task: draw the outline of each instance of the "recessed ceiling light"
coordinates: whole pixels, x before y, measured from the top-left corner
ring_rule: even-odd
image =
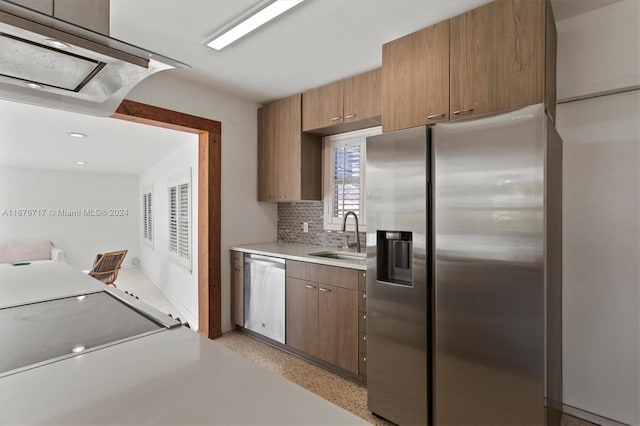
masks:
[[[63,49],[65,50],[70,48],[71,47],[69,44],[62,42],[58,40],[52,39],[46,39],[45,41],[51,46],[59,49]]]
[[[44,89],[44,86],[40,84],[32,82],[27,82],[23,84],[29,88],[38,89]]]
[[[85,346],[80,345],[72,347],[72,352],[74,353],[78,353],[84,351],[86,349]]]
[[[304,1],[305,0],[265,0],[260,3],[234,20],[218,31],[205,41],[206,45],[216,50],[220,50],[261,26]]]
[[[85,165],[88,163],[85,161],[76,161],[75,164],[78,165]]]
[[[88,137],[88,135],[83,133],[75,132],[70,132],[69,131],[68,136],[76,138],[84,138]]]

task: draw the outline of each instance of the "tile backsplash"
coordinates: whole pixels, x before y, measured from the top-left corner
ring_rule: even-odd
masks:
[[[278,203],[278,216],[277,227],[278,241],[300,244],[335,247],[342,247],[346,246],[346,238],[348,234],[353,241],[353,232],[342,233],[334,231],[326,231],[323,229],[324,201],[314,201],[312,202],[284,203]],[[365,251],[366,241],[366,236],[364,232],[360,232],[360,236],[362,251]],[[308,222],[309,229],[308,233],[303,233],[303,222]]]

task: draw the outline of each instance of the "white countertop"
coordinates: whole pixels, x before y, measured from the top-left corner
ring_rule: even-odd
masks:
[[[146,424],[303,425],[346,425],[367,424],[364,420],[229,350],[185,328],[177,328],[150,335],[0,378],[0,424],[63,424],[67,425]],[[102,286],[67,265],[54,263],[44,265],[0,266],[0,300],[3,307],[23,303],[29,298],[40,300],[94,291]]]
[[[328,247],[314,246],[277,242],[270,242],[266,243],[262,243],[233,246],[231,250],[277,257],[294,260],[340,267],[362,270],[366,270],[366,259],[360,260],[348,260],[334,259],[315,256],[310,256],[309,253],[328,251],[345,251],[343,250],[338,250],[334,247]]]

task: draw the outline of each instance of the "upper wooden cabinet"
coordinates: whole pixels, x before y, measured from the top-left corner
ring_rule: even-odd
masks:
[[[555,115],[555,28],[550,4],[544,0],[498,0],[451,19],[450,36],[450,64],[450,109],[451,119],[462,118],[521,107],[546,101],[551,115]]]
[[[309,90],[303,93],[303,131],[324,135],[339,133],[378,125],[381,113],[380,106],[380,68],[342,80],[317,88]]]
[[[318,136],[302,133],[301,124],[301,95],[297,94],[268,104],[259,109],[258,114],[258,201],[287,201],[320,200],[322,196],[321,189],[322,143]]]
[[[448,120],[449,116],[449,22],[445,21],[383,45],[382,56],[382,123],[384,132],[424,125]]]
[[[379,124],[381,113],[381,67],[346,79],[344,80],[343,119],[344,123],[355,122],[364,119],[371,119],[377,122],[374,124]]]
[[[538,103],[545,102],[550,116],[555,119],[555,91],[556,37],[555,24],[549,0],[497,0],[488,4],[383,45],[382,90],[382,119],[384,132],[511,109]]]
[[[323,128],[343,122],[343,109],[344,81],[342,80],[321,87],[309,90],[303,93],[303,131],[308,131]]]

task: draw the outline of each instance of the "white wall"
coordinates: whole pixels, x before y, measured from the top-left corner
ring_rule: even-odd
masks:
[[[640,90],[559,104],[557,112],[557,127],[564,141],[563,283],[564,395],[565,404],[596,415],[632,425],[640,425],[640,125]],[[623,0],[605,7],[558,22],[558,100],[576,99],[640,87],[640,2],[636,0]]]
[[[611,91],[640,85],[640,0],[624,0],[605,7],[564,20],[557,23],[558,37],[557,76],[557,96],[559,101],[569,99],[582,97],[586,95]]]
[[[67,262],[78,269],[90,269],[97,254],[114,250],[125,249],[129,250],[124,266],[130,265],[133,258],[139,256],[138,227],[138,177],[131,175],[120,175],[19,168],[0,168],[0,241],[49,240],[65,251]],[[123,216],[90,216],[84,215],[63,217],[58,214],[57,209],[73,210],[79,209],[125,209],[127,214]],[[44,216],[32,217],[14,217],[1,214],[4,209],[46,209]],[[55,215],[51,214],[52,209],[56,211]]]
[[[193,135],[192,140],[172,152],[140,174],[138,200],[142,204],[142,194],[153,184],[153,246],[143,243],[141,232],[137,233],[140,251],[140,267],[148,278],[159,288],[176,307],[182,315],[181,319],[188,322],[196,330],[198,326],[198,274],[197,265],[198,229],[198,168],[198,135]],[[192,232],[192,271],[188,271],[184,267],[169,259],[168,244],[168,218],[169,210],[167,189],[170,179],[174,176],[185,172],[191,168]],[[138,219],[141,228],[142,220],[142,207]]]
[[[139,84],[127,97],[129,99],[190,114],[222,122],[222,212],[221,255],[222,328],[223,332],[233,329],[230,317],[230,269],[229,248],[236,244],[273,241],[277,239],[276,223],[277,219],[276,204],[257,203],[257,104],[204,87],[176,76],[181,71],[165,71],[150,77]]]
[[[640,271],[638,266],[640,253],[640,90],[558,105],[557,126],[564,141],[563,260],[563,334],[564,402],[571,406],[631,425],[640,425]]]

